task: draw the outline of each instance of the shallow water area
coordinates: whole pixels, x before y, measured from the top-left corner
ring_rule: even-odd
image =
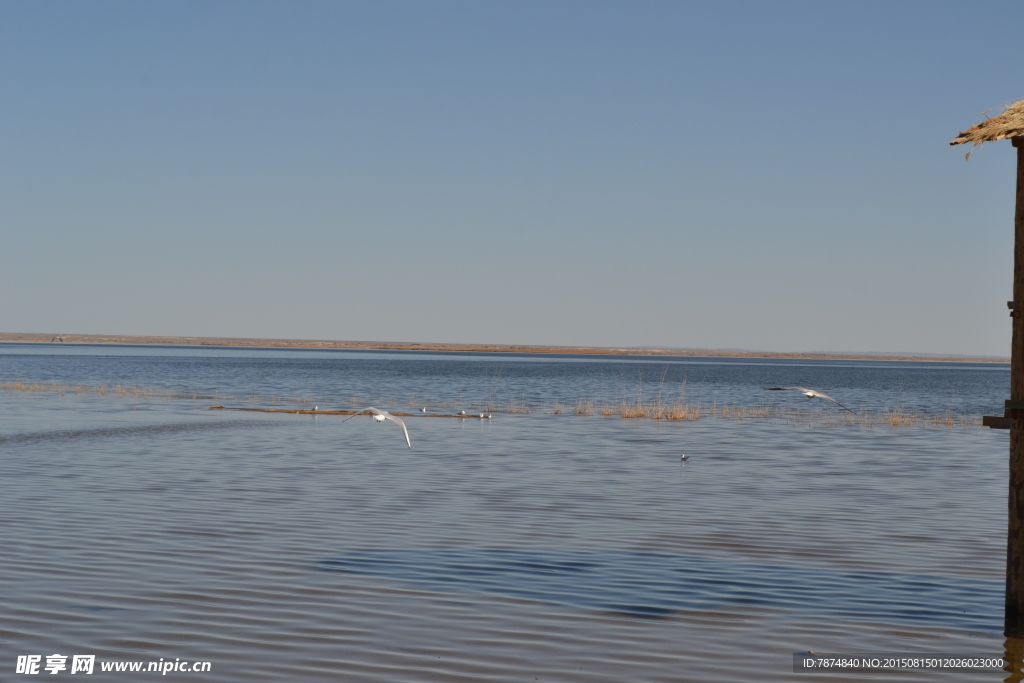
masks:
[[[28,653],[96,654],[98,660],[187,660],[213,663],[197,680],[409,681],[470,680],[646,681],[859,680],[857,675],[792,673],[793,652],[1002,654],[1002,589],[1005,542],[1006,432],[977,428],[812,427],[783,420],[718,418],[673,422],[541,412],[495,415],[492,420],[406,418],[413,447],[407,449],[397,425],[358,418],[209,410],[209,400],[3,390],[0,394],[0,533],[6,557],[0,568],[8,605],[2,621],[3,666]],[[639,370],[658,376],[706,375],[703,389],[713,400],[758,403],[767,384],[808,384],[859,403],[947,409],[928,387],[983,410],[1005,392],[1006,366],[923,368],[916,365],[820,363],[684,364],[562,358],[481,360],[478,356],[185,349],[53,349],[0,347],[0,380],[182,388],[241,400],[247,396],[361,396],[369,400],[460,400],[466,407],[514,398],[540,405],[635,389]],[[941,673],[872,674],[870,680],[1004,680],[1005,672]],[[102,673],[97,680],[125,680],[126,673]]]

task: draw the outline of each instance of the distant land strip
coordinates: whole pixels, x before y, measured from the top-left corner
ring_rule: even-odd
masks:
[[[63,334],[37,333],[0,333],[0,342],[18,342],[49,343],[58,338],[64,343],[98,344],[218,346],[241,347],[327,349],[464,352],[501,353],[575,354],[641,356],[807,359],[883,360],[1009,363],[1009,357],[943,355],[900,353],[833,353],[817,352],[795,353],[734,350],[686,349],[631,347],[594,347],[572,346],[433,343],[245,338]]]

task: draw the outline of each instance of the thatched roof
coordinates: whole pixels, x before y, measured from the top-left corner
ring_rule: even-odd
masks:
[[[1008,105],[1002,113],[986,120],[959,134],[950,144],[954,145],[970,143],[976,146],[987,142],[1016,137],[1024,135],[1024,100],[1019,100]]]

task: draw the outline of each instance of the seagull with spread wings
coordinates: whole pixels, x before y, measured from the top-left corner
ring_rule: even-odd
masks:
[[[833,398],[817,391],[801,387],[771,387],[764,390],[775,391],[792,390],[800,392],[809,399],[817,397],[825,399],[834,403],[844,409],[852,413],[855,412],[837,401]]]
[[[372,413],[372,417],[376,422],[381,423],[389,419],[397,423],[402,428],[408,447],[411,448],[411,444],[405,423],[400,419],[391,415],[386,411],[379,410],[373,407],[369,407],[361,410],[346,418],[343,422],[348,420],[362,413],[368,412]]]

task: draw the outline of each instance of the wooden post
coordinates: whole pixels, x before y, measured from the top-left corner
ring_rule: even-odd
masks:
[[[1024,417],[1017,417],[1013,422],[1010,435],[1007,558],[1004,629],[1007,636],[1024,637]],[[1011,138],[1017,154],[1014,265],[1011,356],[1010,399],[1016,401],[1024,401],[1024,136]]]

